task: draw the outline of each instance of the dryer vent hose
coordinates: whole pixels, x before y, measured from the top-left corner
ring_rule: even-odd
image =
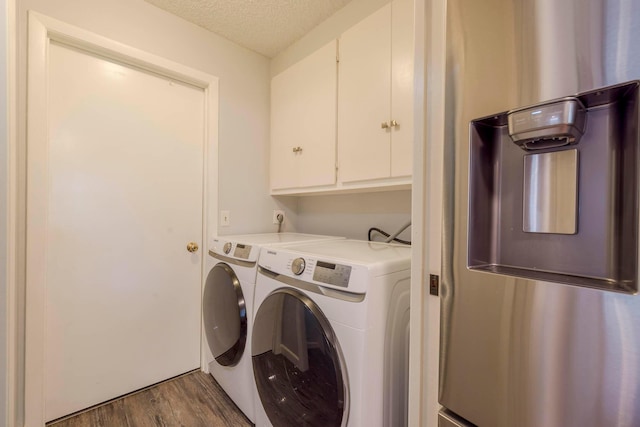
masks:
[[[370,228],[368,232],[368,240],[372,242],[372,232],[374,231],[386,237],[385,243],[388,243],[393,241],[407,245],[411,245],[411,241],[400,239],[396,237],[412,224],[410,220],[406,223],[394,233],[390,234],[378,228],[374,227]]]

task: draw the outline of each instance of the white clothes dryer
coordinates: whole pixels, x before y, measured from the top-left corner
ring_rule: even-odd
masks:
[[[266,244],[275,245],[338,239],[344,239],[339,237],[294,233],[267,233],[259,234],[224,236],[214,238],[209,247],[206,268],[208,272],[203,289],[203,327],[207,350],[204,370],[211,374],[249,420],[255,421],[254,401],[255,397],[255,388],[249,350],[252,333],[253,299],[257,269],[257,262],[262,245]]]
[[[256,388],[256,426],[303,426],[398,427],[407,425],[410,287],[410,247],[374,242],[342,240],[264,248],[260,255],[254,302],[256,309],[251,349]]]

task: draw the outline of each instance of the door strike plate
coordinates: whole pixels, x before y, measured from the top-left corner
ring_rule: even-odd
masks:
[[[429,283],[429,291],[430,295],[438,296],[439,294],[439,277],[440,276],[431,274],[430,276]]]

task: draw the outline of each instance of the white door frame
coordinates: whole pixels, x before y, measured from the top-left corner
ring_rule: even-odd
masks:
[[[41,212],[47,209],[48,192],[45,184],[48,178],[48,56],[50,43],[54,41],[75,47],[100,56],[201,88],[205,96],[205,119],[203,163],[204,178],[203,187],[203,199],[208,193],[208,187],[217,188],[217,172],[208,173],[209,165],[217,165],[218,130],[218,78],[106,38],[35,12],[29,11],[28,53],[27,134],[27,178],[29,185],[27,196],[27,210]],[[47,229],[46,215],[27,215],[26,259],[27,263],[26,281],[25,394],[25,427],[42,427],[45,422],[44,408],[45,318],[45,268],[46,256],[45,245],[41,244]],[[205,199],[203,203],[203,242],[207,242],[207,205],[209,201]],[[217,200],[210,200],[213,213],[217,212]],[[215,157],[215,162],[210,162],[209,156]],[[205,264],[203,256],[202,269]]]
[[[6,132],[1,136],[6,136],[7,152],[6,173],[7,193],[4,207],[0,208],[6,210],[6,224],[0,225],[6,232],[5,251],[6,255],[5,266],[5,277],[0,277],[0,283],[5,279],[5,287],[6,301],[4,301],[5,317],[0,317],[0,322],[5,321],[5,340],[4,345],[6,350],[4,364],[0,365],[0,369],[5,369],[6,375],[4,384],[0,383],[0,387],[4,388],[5,401],[0,403],[0,407],[4,406],[4,417],[0,417],[0,423],[8,426],[15,425],[17,417],[18,371],[17,350],[18,346],[17,291],[16,281],[17,263],[17,219],[16,215],[17,197],[17,182],[16,177],[17,163],[16,130],[16,107],[15,103],[17,90],[15,71],[16,61],[16,7],[15,0],[9,0],[0,3],[4,8],[3,14],[4,18],[3,26],[5,31],[5,64],[6,81],[0,83],[6,85],[6,118]]]

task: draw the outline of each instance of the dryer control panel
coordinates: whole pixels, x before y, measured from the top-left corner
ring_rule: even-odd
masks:
[[[209,251],[210,255],[216,258],[224,260],[233,263],[232,260],[245,261],[249,263],[255,264],[259,255],[260,247],[253,245],[227,240],[223,238],[216,238],[212,240]]]
[[[264,269],[276,275],[295,279],[327,288],[346,291],[355,294],[363,294],[367,292],[368,282],[368,268],[361,265],[344,263],[326,258],[322,259],[307,255],[289,251],[285,248],[279,250],[275,248],[268,248],[261,251],[259,266]]]
[[[288,261],[287,266],[290,271],[296,276],[301,276],[304,272],[307,277],[311,276],[312,280],[318,282],[335,286],[347,288],[350,280],[352,267],[350,266],[322,261],[311,258],[307,258],[297,257]]]
[[[331,285],[343,287],[348,287],[351,271],[351,266],[344,265],[326,262],[318,260],[313,274],[313,280]]]

